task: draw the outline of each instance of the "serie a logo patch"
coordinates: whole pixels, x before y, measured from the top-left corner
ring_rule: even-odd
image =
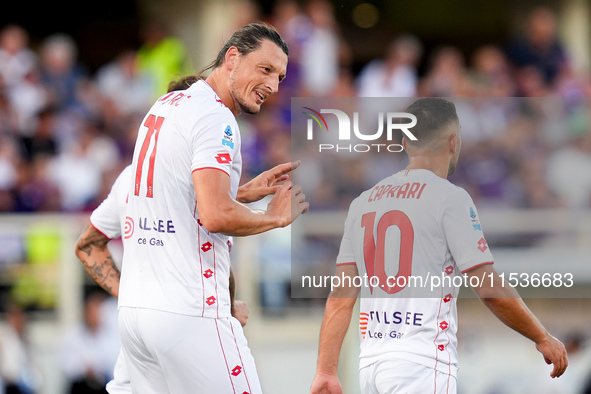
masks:
[[[234,135],[232,129],[230,125],[226,124],[227,125],[223,125],[222,144],[222,145],[230,147],[232,149],[234,149]]]
[[[474,230],[478,231],[482,231],[481,225],[480,225],[478,217],[474,208],[473,207],[469,207],[469,214],[471,219],[471,223]]]

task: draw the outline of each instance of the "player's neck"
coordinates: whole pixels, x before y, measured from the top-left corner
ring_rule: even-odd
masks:
[[[224,78],[220,73],[219,69],[214,69],[205,81],[219,97],[225,106],[229,108],[234,115],[234,116],[238,116],[240,112],[230,93],[230,91],[227,85],[224,81],[228,81],[228,78]]]
[[[409,157],[409,163],[405,169],[405,170],[422,169],[428,170],[432,172],[436,175],[446,180],[448,174],[449,162],[446,158],[440,155],[418,155]]]

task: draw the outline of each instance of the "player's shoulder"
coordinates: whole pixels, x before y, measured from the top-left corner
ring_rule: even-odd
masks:
[[[199,104],[202,113],[207,112],[229,117],[231,118],[235,118],[231,111],[225,106],[223,102],[217,94],[205,80],[199,80],[193,84],[185,91],[189,100]]]
[[[468,192],[460,186],[453,183],[447,179],[437,177],[439,181],[439,185],[440,189],[446,193],[446,195],[455,196],[470,197]]]
[[[438,200],[440,208],[440,212],[442,212],[453,207],[459,206],[474,205],[473,201],[469,193],[463,188],[447,180],[443,180],[443,182],[439,191],[437,191],[437,195],[436,200]]]
[[[353,199],[349,207],[349,214],[354,213],[361,210],[361,208],[364,204],[365,200],[366,202],[371,191],[371,189],[370,189],[361,193],[360,195]]]
[[[127,193],[129,185],[131,181],[132,177],[132,164],[125,167],[115,180],[111,189],[111,193],[117,198],[121,198],[121,196]]]
[[[425,189],[425,196],[431,195],[436,196],[440,199],[451,195],[464,194],[468,193],[461,187],[451,182],[447,179],[443,178],[428,170],[413,170],[413,176],[409,177],[409,181],[422,183],[426,183],[428,185]],[[404,170],[395,175],[400,175],[404,176]]]
[[[120,182],[123,183],[129,183],[127,182],[131,179],[132,169],[132,164],[130,164],[124,168],[118,176],[115,182],[116,183]]]
[[[395,181],[395,173],[381,180],[375,184],[371,187],[365,190],[357,197],[351,202],[349,211],[352,212],[357,208],[359,208],[365,204],[369,199],[372,194],[377,189],[381,186],[385,185],[390,184]]]
[[[199,80],[193,84],[187,89],[181,92],[186,98],[182,106],[180,106],[179,111],[182,116],[179,118],[189,123],[204,122],[236,124],[236,119],[232,112],[227,108],[219,97],[211,87],[203,80]]]
[[[384,178],[368,189],[367,189],[360,193],[360,195],[353,199],[349,206],[348,215],[350,217],[361,214],[365,211],[366,204],[371,200],[372,195],[379,187],[392,182],[393,174],[391,176]]]

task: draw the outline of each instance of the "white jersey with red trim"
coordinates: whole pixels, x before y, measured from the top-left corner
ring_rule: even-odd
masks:
[[[110,239],[114,239],[119,237],[126,232],[126,228],[129,228],[130,223],[125,222],[129,184],[131,177],[131,164],[122,171],[115,181],[107,197],[92,213],[90,217],[90,221],[93,227]],[[121,261],[115,261],[117,266],[121,271]]]
[[[126,232],[122,275],[120,287],[119,306],[155,309],[175,313],[215,318],[230,317],[230,297],[228,288],[230,267],[228,236],[221,234],[211,234],[200,223],[192,175],[194,171],[210,168],[222,171],[230,177],[232,198],[236,198],[241,172],[240,133],[234,116],[205,81],[200,80],[186,90],[173,92],[160,97],[145,117],[139,130],[134,153],[126,221],[130,230]]]
[[[474,203],[466,191],[427,170],[404,170],[386,178],[354,200],[350,207],[336,265],[356,264],[361,279],[367,275],[367,286],[361,285],[360,318],[360,369],[383,359],[403,359],[415,362],[456,377],[458,365],[456,343],[457,320],[456,301],[458,281],[453,281],[454,276],[483,264],[493,264],[493,259],[485,240]]]

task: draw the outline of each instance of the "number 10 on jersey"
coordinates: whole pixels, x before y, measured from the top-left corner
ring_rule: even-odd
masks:
[[[159,132],[164,120],[164,117],[157,117],[154,115],[150,114],[147,118],[144,124],[148,129],[139,154],[137,167],[136,170],[134,195],[139,196],[139,192],[142,175],[142,169],[145,157],[151,142],[152,135],[154,135],[154,143],[152,151],[149,158],[149,164],[147,178],[147,192],[146,196],[153,199],[153,189],[154,167]]]
[[[377,238],[377,243],[374,237],[374,228],[376,216],[376,212],[365,213],[362,217],[361,225],[364,229],[364,236],[363,249],[364,261],[368,277],[377,277],[379,281],[379,287],[388,294],[393,294],[402,290],[406,286],[399,286],[397,278],[402,276],[407,279],[411,276],[412,265],[414,234],[414,230],[411,221],[403,211],[393,210],[387,212],[379,218],[376,234]],[[391,226],[398,226],[400,233],[399,270],[395,277],[388,277],[385,270],[386,231]],[[373,295],[373,287],[370,287],[370,291]],[[404,284],[406,285],[408,281],[405,279]]]

